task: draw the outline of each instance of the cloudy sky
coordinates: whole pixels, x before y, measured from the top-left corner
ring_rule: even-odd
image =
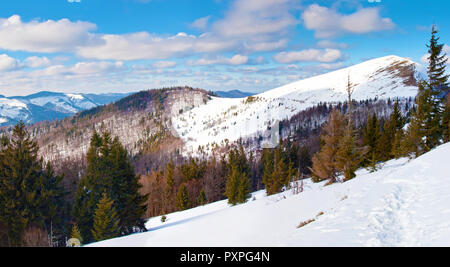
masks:
[[[446,25],[450,25],[450,18],[447,14],[450,7],[449,1],[397,0],[227,0],[42,0],[36,1],[16,0],[12,1],[2,1],[0,11],[0,94],[8,96],[28,94],[43,90],[65,92],[125,92],[179,85],[186,85],[212,90],[240,90],[254,92],[261,92],[296,80],[348,66],[372,58],[394,54],[412,59],[419,62],[426,52],[426,45],[432,23],[439,25],[442,42],[450,40],[450,32]]]

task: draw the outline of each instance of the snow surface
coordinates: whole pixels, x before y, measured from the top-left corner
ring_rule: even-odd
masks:
[[[382,99],[408,97],[414,97],[417,93],[417,87],[408,85],[395,68],[390,68],[394,65],[414,68],[417,64],[408,59],[395,56],[388,56],[367,61],[350,67],[296,82],[253,96],[253,101],[248,102],[246,98],[222,98],[214,97],[204,105],[196,107],[173,118],[172,122],[177,134],[186,142],[186,153],[195,153],[199,146],[205,146],[215,143],[219,145],[227,139],[232,142],[240,138],[256,137],[263,134],[267,129],[273,127],[277,122],[291,117],[301,111],[323,102],[332,103],[347,101],[346,92],[348,77],[355,86],[353,96],[353,100]],[[414,76],[420,75],[418,72],[414,72]]]
[[[162,223],[159,216],[152,218],[147,222],[148,232],[94,243],[88,246],[161,246],[214,247],[218,246],[235,247],[296,246],[450,246],[450,167],[449,163],[450,151],[450,142],[414,160],[401,159],[389,161],[378,172],[370,173],[365,170],[358,170],[356,178],[347,182],[324,186],[324,183],[314,184],[309,179],[305,181],[303,192],[295,195],[290,190],[279,194],[267,197],[263,190],[253,194],[254,199],[240,205],[230,207],[225,200],[188,210],[167,215],[167,221]],[[316,220],[300,228],[296,228],[300,223],[312,219]]]

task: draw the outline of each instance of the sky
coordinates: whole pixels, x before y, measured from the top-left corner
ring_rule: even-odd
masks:
[[[40,91],[51,91],[77,93],[133,92],[148,89],[187,85],[193,87],[216,91],[238,90],[257,93],[295,81],[362,62],[369,59],[395,54],[424,64],[432,24],[438,25],[441,43],[450,43],[449,16],[450,1],[436,0],[318,0],[82,0],[16,0],[12,1],[2,1],[0,11],[0,96],[26,95]],[[450,52],[450,47],[445,44],[445,51]]]

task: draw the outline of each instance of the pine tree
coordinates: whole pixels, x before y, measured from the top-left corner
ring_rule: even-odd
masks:
[[[394,158],[398,159],[399,158],[407,155],[403,146],[403,140],[405,139],[405,135],[403,129],[399,129],[396,134],[394,138],[394,141],[392,145],[392,149],[391,154]]]
[[[30,136],[27,132],[23,122],[20,122],[14,127],[12,137],[8,140],[2,139],[4,149],[0,153],[0,223],[7,229],[8,243],[9,246],[22,246],[22,239],[25,229],[40,229],[44,231],[50,230],[53,221],[56,229],[60,230],[63,226],[65,214],[63,212],[66,205],[64,192],[61,185],[62,177],[55,176],[49,164],[44,170],[42,159],[38,159],[37,153],[39,148],[36,142],[32,140]]]
[[[444,44],[439,44],[439,37],[437,37],[438,31],[435,24],[432,28],[431,38],[428,45],[427,44],[429,56],[428,58],[429,64],[427,68],[428,80],[429,85],[433,91],[435,95],[436,95],[442,98],[448,90],[449,86],[448,81],[449,75],[446,75],[446,71],[447,55],[443,51]]]
[[[117,138],[112,139],[109,133],[105,132],[102,136],[95,132],[91,139],[90,147],[87,154],[87,160],[88,164],[85,176],[80,180],[75,198],[74,210],[73,213],[81,233],[86,243],[93,241],[92,231],[94,220],[94,211],[98,202],[102,197],[103,192],[107,192],[113,203],[119,217],[119,224],[120,234],[128,234],[138,231],[146,231],[143,218],[147,206],[145,205],[148,195],[141,195],[139,191],[141,187],[139,183],[139,177],[135,174],[127,153]]]
[[[79,229],[77,225],[78,224],[74,224],[72,228],[71,237],[72,238],[78,239],[80,242],[81,244],[83,241],[83,239]]]
[[[381,135],[379,123],[375,112],[369,118],[367,123],[363,131],[363,146],[367,147],[367,151],[366,158],[363,165],[369,166],[373,172],[374,171],[377,163],[380,159],[379,146]]]
[[[311,174],[310,168],[312,167],[312,161],[311,156],[309,150],[307,146],[303,146],[300,148],[299,157],[299,171],[301,175],[307,175]]]
[[[314,155],[313,160],[312,158],[313,165],[311,169],[313,182],[318,182],[326,180],[329,180],[329,184],[335,182],[340,172],[336,166],[337,156],[337,151],[338,151],[340,142],[345,133],[346,125],[344,115],[338,110],[336,109],[331,112],[327,123],[322,129],[321,140],[323,144],[320,151]]]
[[[239,203],[238,198],[238,190],[240,182],[240,172],[239,172],[237,167],[233,165],[231,168],[231,170],[228,175],[227,179],[225,195],[228,197],[228,203],[234,205],[238,204]]]
[[[189,206],[189,197],[186,185],[184,184],[186,183],[182,183],[179,188],[177,194],[177,208],[180,210],[184,210],[188,208]]]
[[[93,237],[96,241],[100,241],[113,238],[119,236],[120,230],[119,222],[119,218],[115,208],[113,204],[115,202],[109,198],[106,193],[103,193],[103,197],[100,200],[95,211],[94,222],[92,232]]]
[[[422,80],[419,84],[419,90],[418,95],[416,98],[416,110],[412,112],[410,124],[408,128],[407,135],[406,147],[409,147],[409,152],[413,152],[416,157],[429,151],[440,143],[440,139],[442,135],[441,131],[440,120],[441,116],[438,110],[437,102],[434,100],[432,91],[428,83]]]
[[[202,189],[199,194],[197,201],[198,206],[199,205],[203,205],[207,203],[207,198],[204,190]]]
[[[378,155],[377,160],[382,161],[386,161],[391,159],[395,156],[392,153],[395,137],[398,131],[402,129],[405,123],[405,120],[401,113],[398,101],[396,101],[393,107],[393,111],[390,116],[388,120],[384,123],[382,132],[378,142],[377,141],[377,146],[376,150]],[[370,157],[370,154],[367,155]]]
[[[365,151],[359,149],[356,143],[356,138],[354,130],[350,128],[351,129],[347,129],[345,134],[342,138],[339,143],[338,150],[336,153],[336,161],[335,165],[344,175],[344,181],[348,181],[356,176],[355,171],[360,167],[360,163],[362,162]]]
[[[443,130],[443,139],[444,143],[449,142],[450,142],[450,94],[448,94],[447,99],[447,100],[443,114],[442,124]]]

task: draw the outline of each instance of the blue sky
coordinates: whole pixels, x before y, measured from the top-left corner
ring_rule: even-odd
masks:
[[[340,0],[336,1],[286,0],[51,0],[17,0],[2,2],[0,13],[0,95],[24,95],[43,90],[66,92],[87,92],[91,93],[136,91],[170,86],[185,85],[212,90],[238,90],[260,92],[300,79],[341,68],[372,58],[395,54],[422,63],[430,33],[431,24],[436,23],[440,29],[441,42],[448,43],[450,38],[448,11],[450,7],[449,1],[389,0]]]

